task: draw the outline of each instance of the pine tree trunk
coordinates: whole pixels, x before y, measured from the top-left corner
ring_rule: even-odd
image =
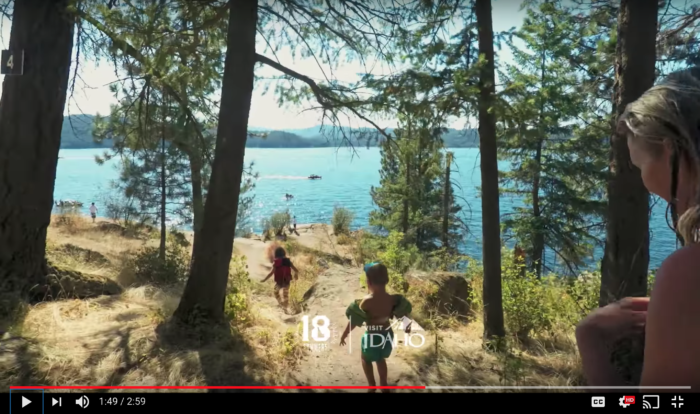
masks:
[[[239,0],[230,3],[230,12],[227,39],[228,46],[225,64],[215,155],[207,199],[199,238],[195,240],[190,276],[175,316],[187,322],[194,313],[215,320],[223,318],[223,307],[235,232],[239,194],[244,165],[244,155],[247,136],[247,127],[254,81],[255,45],[257,18],[257,0]]]
[[[191,130],[190,122],[185,116],[184,128],[186,135],[184,140],[187,144],[183,146],[182,150],[187,154],[190,167],[192,195],[193,227],[194,240],[196,240],[202,224],[202,218],[204,206],[202,172],[203,164],[201,155],[204,150],[205,143],[200,141]],[[179,54],[181,64],[185,66],[191,64],[187,48],[182,48]],[[181,78],[180,89],[181,96],[187,96],[187,90],[188,86],[186,78]],[[192,24],[185,18],[181,18],[182,27],[189,29]],[[200,56],[195,53],[194,60],[195,65],[200,65]],[[195,44],[199,44],[199,32],[194,30]],[[187,106],[187,100],[183,103]],[[191,126],[196,129],[197,125]]]
[[[405,163],[405,192],[403,202],[402,225],[402,232],[404,233],[404,237],[408,235],[409,225],[409,197],[411,193],[411,182],[410,178],[411,166],[411,155],[410,150],[407,150],[405,154],[406,158]],[[413,138],[412,133],[412,121],[409,121],[408,128],[408,143],[410,143],[406,146],[410,149],[410,144]]]
[[[541,213],[540,200],[542,152],[546,132],[542,125],[544,115],[545,103],[544,97],[541,98],[538,125],[541,134],[544,134],[539,139],[535,156],[535,165],[537,169],[533,181],[532,196],[533,216],[537,224],[535,233],[533,239],[533,248],[531,256],[532,262],[532,266],[538,278],[541,277],[543,265],[544,245],[544,230],[541,225]],[[546,74],[546,51],[543,46],[541,54],[541,65],[540,82],[541,88],[545,88]]]
[[[166,203],[167,199],[166,176],[166,164],[165,141],[165,123],[161,123],[162,127],[161,150],[161,172],[160,176],[161,186],[160,221],[160,236],[159,257],[162,262],[165,262],[166,254]]]
[[[612,156],[608,186],[608,208],[605,250],[601,268],[602,272],[600,299],[601,306],[627,296],[646,296],[649,258],[649,194],[643,184],[639,170],[632,166],[625,137],[614,134],[611,140]],[[618,24],[617,56],[615,66],[614,98],[617,118],[621,115],[628,103],[632,102],[653,85],[655,77],[656,45],[656,32],[658,13],[658,2],[654,0],[622,0],[619,11]]]
[[[449,216],[450,208],[451,188],[450,175],[451,169],[452,153],[448,152],[446,155],[446,163],[445,182],[443,192],[443,207],[442,230],[442,236],[443,248],[448,249],[449,247]]]
[[[197,155],[192,155],[188,153],[190,167],[191,179],[193,211],[193,222],[194,238],[196,241],[198,233],[201,229],[204,206],[203,190],[202,167],[201,158]]]
[[[542,149],[543,143],[540,139],[535,156],[535,164],[538,168],[533,181],[532,195],[533,201],[533,217],[535,218],[537,225],[533,240],[533,249],[531,257],[532,261],[532,266],[538,278],[541,277],[543,264],[544,244],[544,237],[543,230],[540,225],[541,212],[540,203],[540,189],[541,175]]]
[[[73,43],[74,20],[67,12],[68,0],[24,0],[15,2],[10,37],[9,50],[25,52],[24,74],[19,76],[5,75],[0,103],[0,291],[19,290],[43,281],[45,270],[46,231],[50,222],[53,205],[53,195]]]
[[[402,224],[402,232],[404,233],[404,237],[408,235],[409,227],[409,197],[411,190],[410,174],[411,162],[410,158],[407,154],[406,164],[405,183],[405,192],[403,201]]]
[[[495,103],[495,57],[493,41],[492,10],[490,0],[475,0],[475,12],[478,30],[479,44],[479,54],[485,58],[486,62],[481,69],[479,79],[479,107],[478,111],[481,165],[483,261],[484,274],[483,287],[484,313],[484,336],[486,340],[505,336],[502,301],[501,266],[500,213],[498,179],[496,120],[492,109]]]

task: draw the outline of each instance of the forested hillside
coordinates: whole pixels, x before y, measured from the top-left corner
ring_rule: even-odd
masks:
[[[342,145],[340,131],[327,128],[323,130],[319,126],[302,130],[292,130],[295,132],[277,131],[270,131],[265,137],[251,136],[248,140],[246,146],[252,148],[310,148],[333,147]],[[61,149],[108,148],[112,148],[112,140],[106,139],[101,143],[97,143],[93,140],[92,131],[95,116],[86,114],[65,116],[62,129],[61,142]],[[477,131],[472,129],[462,131],[450,129],[442,137],[447,147],[456,148],[476,147],[478,140]],[[353,146],[367,146],[368,138],[353,139]],[[369,140],[369,146],[374,147],[378,146],[376,134],[370,134],[374,137]],[[250,129],[255,132],[262,132],[262,128]]]

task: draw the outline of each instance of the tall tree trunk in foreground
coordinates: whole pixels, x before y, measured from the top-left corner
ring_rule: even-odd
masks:
[[[9,49],[14,52],[14,63],[19,65],[20,51],[25,51],[24,75],[5,76],[0,103],[0,291],[24,289],[42,281],[46,271],[45,263],[46,232],[50,221],[53,204],[53,194],[73,44],[74,20],[67,12],[68,0],[24,0],[15,2],[10,37]]]
[[[484,273],[483,285],[484,315],[484,340],[505,336],[502,301],[501,268],[500,215],[496,131],[496,121],[493,109],[495,102],[495,57],[493,41],[492,9],[490,0],[475,0],[475,9],[478,31],[479,54],[487,61],[480,70],[479,83],[479,108],[478,112],[480,144],[481,167],[483,263]]]
[[[605,252],[602,261],[602,276],[600,298],[601,306],[627,296],[646,296],[649,258],[649,194],[642,182],[640,171],[632,165],[625,137],[619,136],[613,131],[611,142],[611,162],[608,186],[608,207]],[[617,51],[615,70],[614,102],[617,119],[623,113],[627,104],[635,100],[654,84],[655,72],[656,50],[656,32],[658,13],[658,0],[623,0],[619,8]]]
[[[257,0],[238,0],[230,3],[230,11],[227,40],[228,49],[225,63],[216,146],[209,189],[205,205],[201,231],[194,243],[191,273],[175,316],[182,320],[188,321],[193,312],[204,317],[216,320],[223,316],[223,307],[235,232],[239,195],[244,165],[244,157],[249,113],[254,82],[255,42],[257,19]]]

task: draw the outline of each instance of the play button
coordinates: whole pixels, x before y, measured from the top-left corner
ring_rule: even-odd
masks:
[[[11,414],[39,414],[43,413],[43,393],[38,389],[36,390],[11,390],[10,397],[11,406],[10,411]],[[1,412],[7,412],[7,409]]]

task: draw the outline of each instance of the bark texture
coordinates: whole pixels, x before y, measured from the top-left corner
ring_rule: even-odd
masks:
[[[484,274],[483,287],[484,309],[484,338],[489,339],[505,336],[502,301],[501,266],[500,214],[497,151],[496,121],[493,109],[495,101],[495,72],[493,36],[492,9],[490,0],[475,0],[475,12],[478,29],[479,54],[487,61],[482,67],[479,79],[479,107],[478,112],[480,144],[481,174],[482,185],[481,189],[482,213],[483,262]]]
[[[255,43],[258,8],[256,0],[238,0],[230,3],[230,12],[227,39],[228,48],[225,63],[215,154],[201,229],[194,242],[191,273],[175,316],[189,323],[194,316],[215,320],[222,318],[230,263],[232,254],[241,181],[244,167],[244,157],[249,113],[254,82],[254,66],[256,62]]]
[[[611,155],[610,176],[608,184],[608,208],[605,249],[601,267],[602,275],[600,298],[601,306],[627,296],[646,296],[649,258],[649,194],[642,181],[640,171],[632,165],[625,137],[614,134],[611,140]],[[614,100],[617,120],[629,103],[637,99],[655,82],[656,32],[658,13],[658,2],[654,0],[622,0],[619,10],[617,54],[615,68]]]
[[[16,52],[25,51],[24,74],[19,76],[5,76],[0,103],[0,291],[26,290],[39,283],[44,283],[48,269],[45,263],[46,231],[50,221],[53,204],[53,195],[74,36],[74,20],[67,12],[68,0],[24,0],[15,2],[10,36],[9,49]]]

